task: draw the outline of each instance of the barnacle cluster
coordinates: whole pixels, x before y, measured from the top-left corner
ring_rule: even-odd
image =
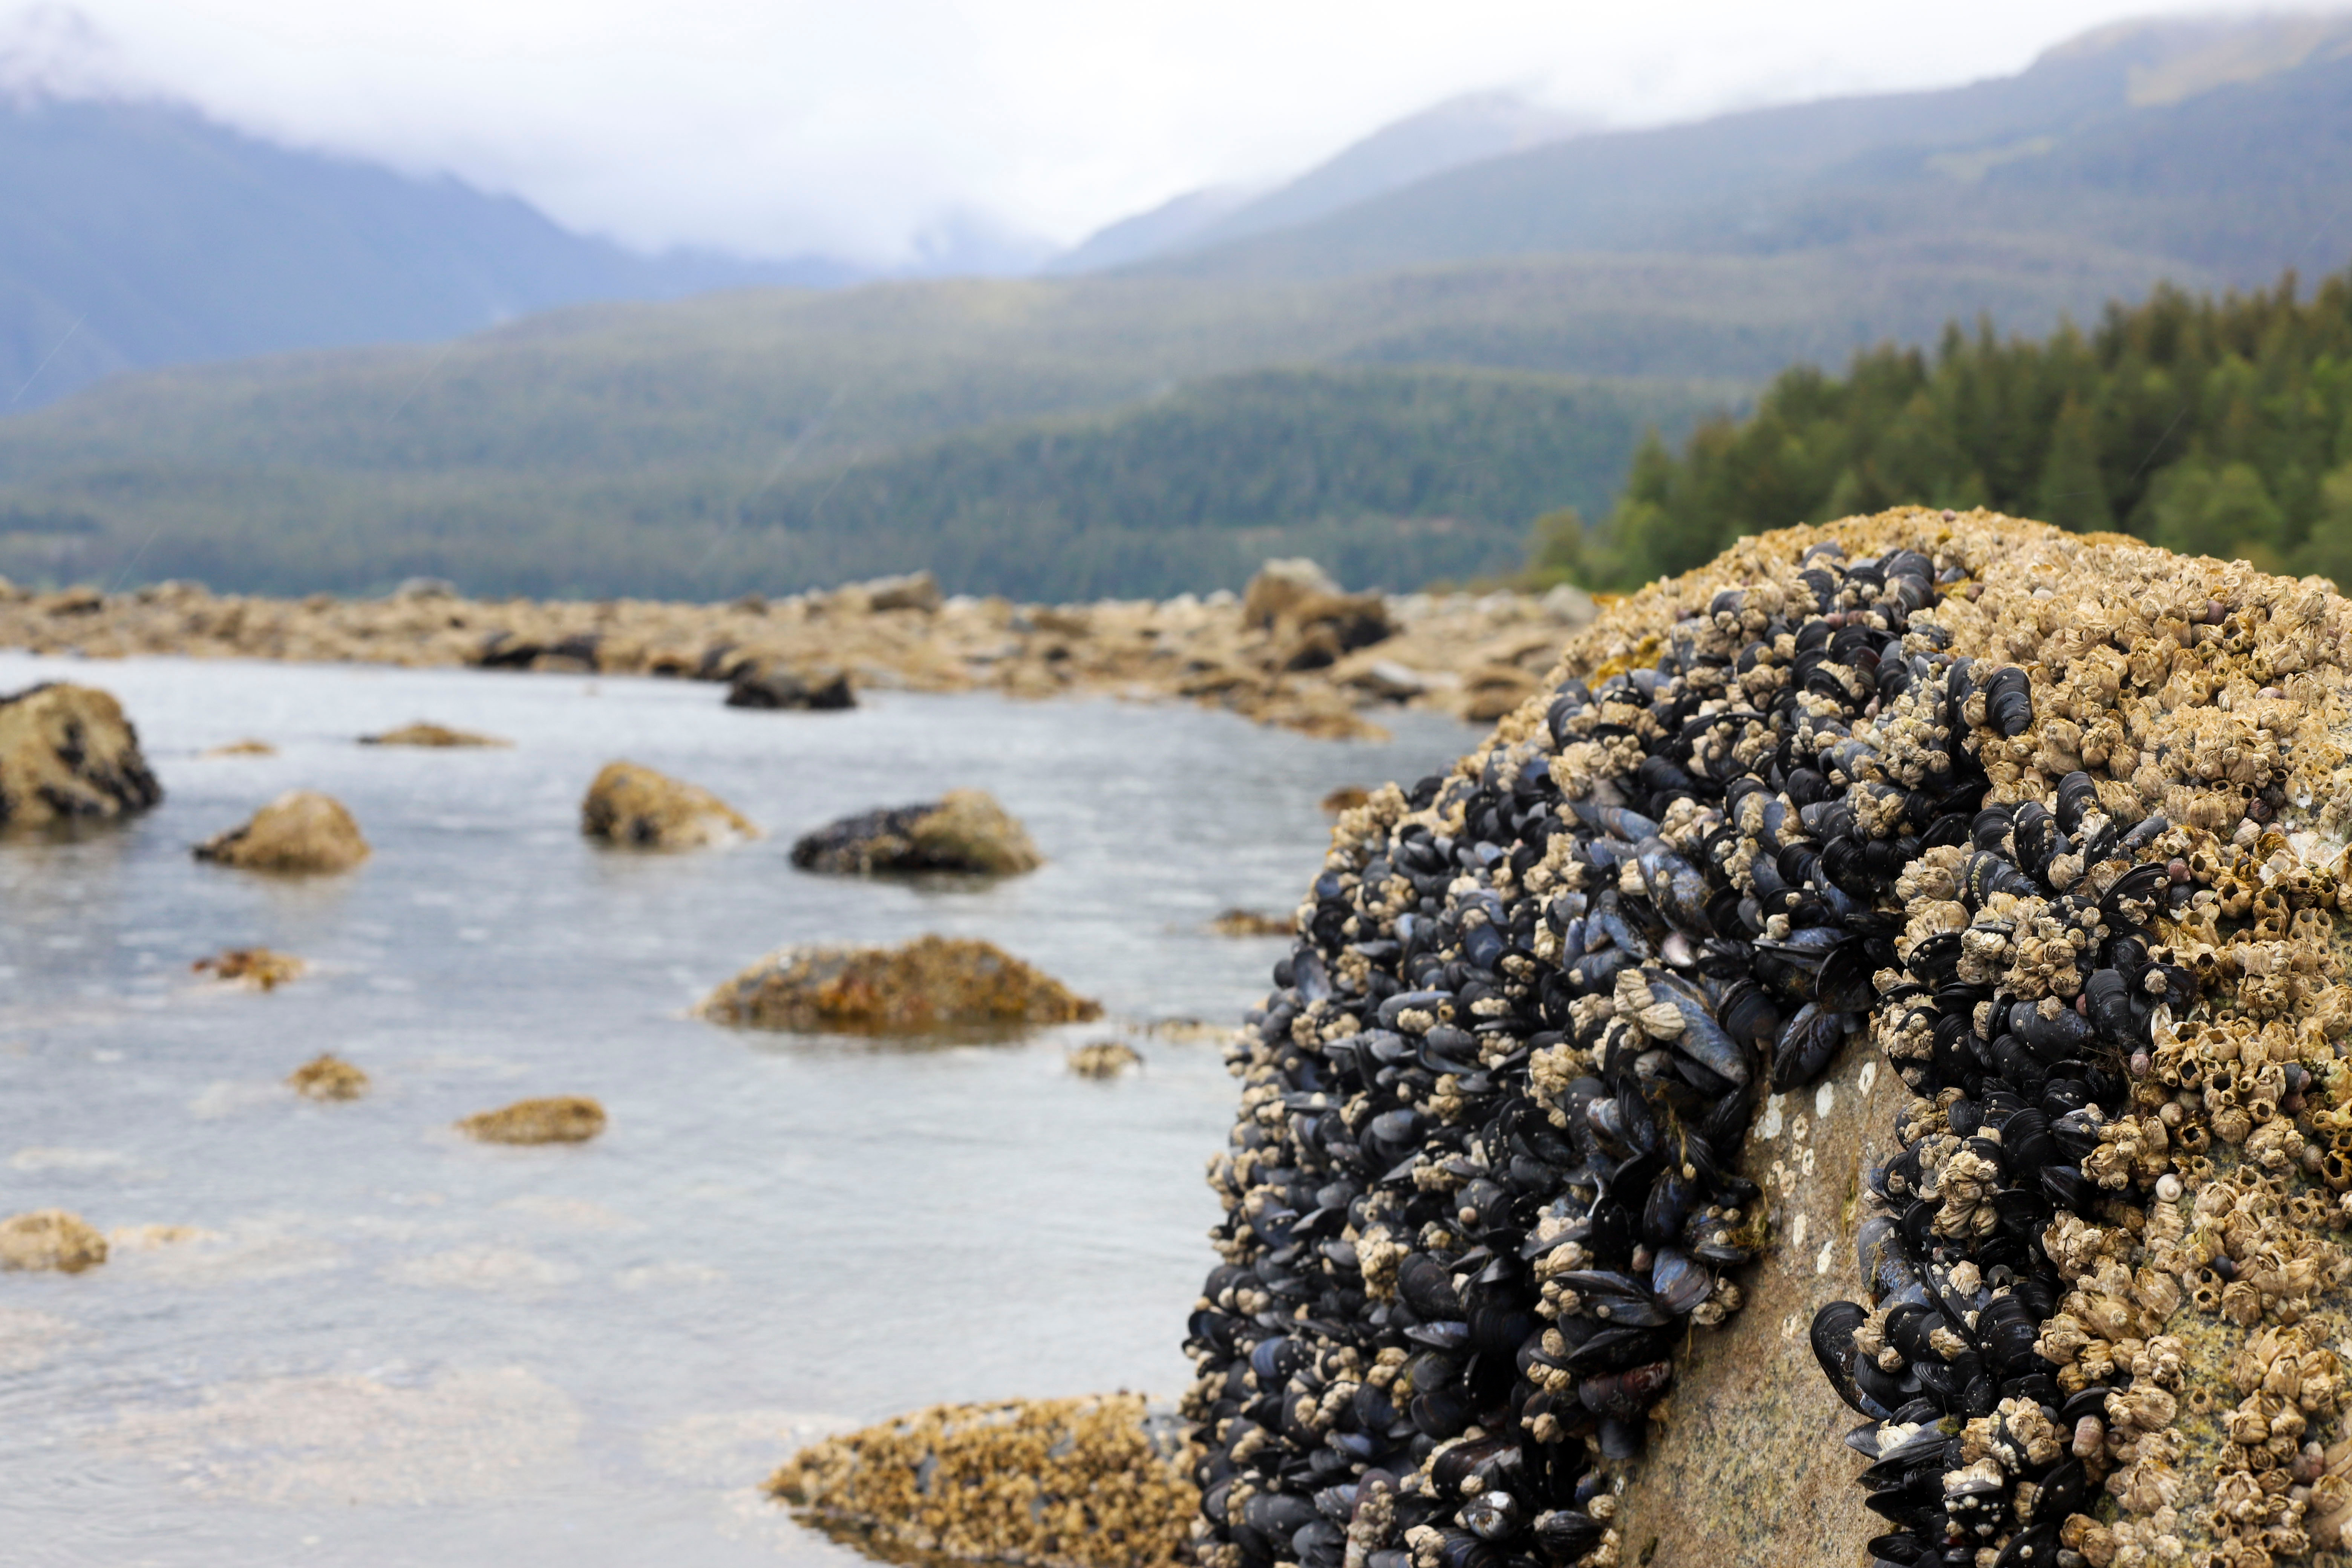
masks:
[[[1803,1084],[1864,1031],[1909,1088],[1895,1157],[1869,1173],[1859,1245],[1869,1301],[1823,1307],[1811,1340],[1833,1386],[1868,1422],[1852,1435],[1885,1564],[2258,1563],[2334,1549],[2352,1512],[2352,1445],[2329,1448],[2343,1373],[2352,1079],[2335,1054],[2352,1010],[2336,949],[2341,849],[2352,794],[2341,742],[2352,608],[2321,585],[1991,516],[1914,510],[1747,541],[1701,572],[1644,590],[1571,642],[1550,683],[1451,772],[1343,814],[1268,1000],[1238,1038],[1241,1116],[1210,1177],[1227,1205],[1213,1271],[1190,1323],[1202,1500],[1195,1549],[1207,1568],[1471,1568],[1617,1562],[1616,1492],[1690,1331],[1738,1308],[1737,1266],[1770,1242],[1759,1194],[1735,1168],[1756,1092]]]

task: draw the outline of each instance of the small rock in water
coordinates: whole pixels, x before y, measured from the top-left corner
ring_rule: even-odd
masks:
[[[325,1101],[351,1101],[365,1096],[370,1087],[369,1076],[360,1068],[330,1053],[323,1053],[294,1070],[286,1082],[305,1098]]]
[[[0,827],[34,826],[69,819],[117,817],[145,810],[161,801],[163,791],[143,760],[135,731],[110,693],[91,688],[55,683],[39,685],[0,700]]]
[[[277,749],[273,744],[256,738],[246,738],[209,748],[200,754],[206,758],[219,758],[241,756],[269,756],[277,754]]]
[[[1068,1053],[1067,1063],[1070,1070],[1083,1077],[1094,1079],[1108,1079],[1118,1077],[1130,1068],[1140,1068],[1144,1059],[1132,1047],[1120,1041],[1098,1041],[1076,1047]]]
[[[961,1026],[1083,1022],[1100,1016],[1100,1006],[986,942],[927,935],[897,949],[791,946],[762,959],[712,992],[697,1009],[698,1016],[722,1024],[789,1031],[903,1034]]]
[[[804,1447],[768,1480],[766,1490],[818,1526],[845,1530],[896,1562],[908,1553],[1021,1563],[1039,1568],[1171,1568],[1192,1561],[1187,1550],[1188,1523],[1200,1498],[1185,1473],[1181,1423],[1150,1415],[1141,1396],[1123,1394],[1102,1397],[940,1406]]]
[[[1044,862],[1022,824],[984,791],[957,790],[935,802],[871,812],[836,821],[798,839],[792,850],[793,864],[804,869],[847,874],[948,872],[1003,876],[1028,872]]]
[[[1238,908],[1223,910],[1207,923],[1209,931],[1214,934],[1231,937],[1286,936],[1293,933],[1293,920],[1289,917]]]
[[[1319,803],[1322,810],[1327,815],[1337,816],[1345,811],[1360,807],[1366,804],[1370,797],[1369,792],[1360,785],[1343,785],[1335,788],[1324,795]]]
[[[838,670],[821,670],[803,674],[780,667],[761,667],[736,675],[725,701],[726,707],[755,710],[838,710],[856,707],[855,693],[845,674]]]
[[[512,742],[500,737],[458,730],[428,721],[417,721],[376,734],[362,736],[359,743],[369,745],[404,746],[433,748],[502,748],[511,746]]]
[[[344,871],[368,859],[371,849],[349,811],[332,797],[314,791],[291,791],[265,805],[245,826],[230,829],[194,847],[198,859],[250,870],[293,874]]]
[[[77,1273],[107,1261],[108,1244],[104,1237],[77,1215],[57,1208],[17,1214],[0,1221],[0,1268]]]
[[[263,948],[229,949],[216,955],[196,960],[191,967],[196,973],[209,973],[223,982],[240,984],[249,988],[268,992],[299,976],[307,967],[299,957]]]
[[[516,1144],[585,1142],[604,1131],[607,1116],[599,1102],[588,1097],[569,1096],[524,1100],[500,1109],[467,1117],[456,1124],[458,1130],[479,1142]]]
[[[714,846],[758,837],[760,829],[709,791],[623,760],[606,765],[592,784],[582,807],[582,831],[585,836],[627,847],[677,849]]]

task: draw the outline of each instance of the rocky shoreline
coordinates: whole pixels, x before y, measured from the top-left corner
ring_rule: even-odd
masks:
[[[716,605],[631,599],[592,601],[474,600],[436,583],[412,584],[383,598],[280,598],[215,594],[196,584],[168,583],[110,595],[86,588],[37,594],[0,581],[0,647],[98,658],[162,655],[674,677],[764,691],[793,685],[822,692],[845,677],[849,689],[994,690],[1023,699],[1090,695],[1195,701],[1297,731],[1332,739],[1381,738],[1380,711],[1394,708],[1433,710],[1489,722],[1534,692],[1565,637],[1592,620],[1593,603],[1572,588],[1546,595],[1346,595],[1307,563],[1271,563],[1247,593],[1050,606],[942,595],[928,573],[772,600],[751,595]]]

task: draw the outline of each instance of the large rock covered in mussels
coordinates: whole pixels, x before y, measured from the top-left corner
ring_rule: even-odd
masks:
[[[1740,1265],[1780,1238],[1739,1161],[1759,1095],[1807,1086],[1865,1032],[1908,1089],[1891,1159],[1856,1174],[1864,1302],[1822,1304],[1809,1338],[1831,1386],[1855,1412],[1877,1563],[2013,1564],[2267,1561],[2336,1542],[2352,1492],[2320,1430],[2334,1417],[2346,1260],[2332,1237],[2352,1174],[2352,1097],[2330,1041],[2352,1017],[2330,944],[2346,806],[2342,655],[2352,609],[2324,588],[2006,519],[1916,510],[1748,541],[1701,572],[1644,590],[1572,641],[1551,682],[1452,771],[1344,814],[1275,984],[1230,1061],[1245,1086],[1231,1148],[1212,1164],[1227,1212],[1190,1331],[1202,1500],[1195,1549],[1210,1568],[1476,1568],[1632,1562],[1619,1499],[1674,1386],[1683,1346],[1741,1305]],[[1757,1561],[1806,1562],[1817,1542],[1773,1543]]]

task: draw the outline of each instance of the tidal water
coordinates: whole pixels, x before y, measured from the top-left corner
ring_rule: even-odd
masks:
[[[0,691],[54,678],[103,686],[125,702],[168,795],[152,815],[71,839],[0,841],[0,1213],[61,1205],[120,1237],[110,1262],[77,1277],[0,1273],[0,1560],[11,1564],[724,1564],[855,1559],[759,1497],[756,1484],[801,1440],[937,1401],[1182,1388],[1181,1322],[1211,1258],[1202,1160],[1223,1142],[1234,1092],[1212,1034],[1148,1026],[1191,1017],[1227,1026],[1262,992],[1279,942],[1209,936],[1202,923],[1228,905],[1287,910],[1320,861],[1327,789],[1432,772],[1472,739],[1454,721],[1405,714],[1389,745],[1314,742],[1192,708],[877,693],[843,715],[728,711],[717,688],[644,680],[155,660],[87,663],[0,654]],[[901,1043],[729,1031],[686,1016],[708,988],[786,942],[896,942],[929,931],[991,939],[1106,1005],[1104,1021],[998,1040]],[[817,879],[789,866],[792,837],[839,815],[982,786],[1025,821],[1050,864],[984,889]],[[596,849],[577,834],[578,800],[599,765],[628,758],[710,787],[768,830],[755,844],[674,857]],[[325,789],[352,807],[376,852],[355,874],[286,881],[194,863],[188,847],[293,787]],[[544,1093],[595,1095],[612,1117],[604,1137],[572,1147],[480,1147],[449,1130],[460,1116]],[[300,954],[311,972],[268,995],[212,984],[190,969],[205,953],[257,943]],[[421,718],[509,737],[512,750],[441,752],[357,746],[355,736]],[[322,1049],[364,1067],[375,1092],[351,1105],[306,1103],[281,1080]],[[1143,1070],[1105,1083],[1068,1073],[1068,1047],[1117,1036],[1142,1051]],[[274,757],[204,757],[247,736],[277,746]],[[181,1240],[140,1246],[139,1226],[192,1227]]]

